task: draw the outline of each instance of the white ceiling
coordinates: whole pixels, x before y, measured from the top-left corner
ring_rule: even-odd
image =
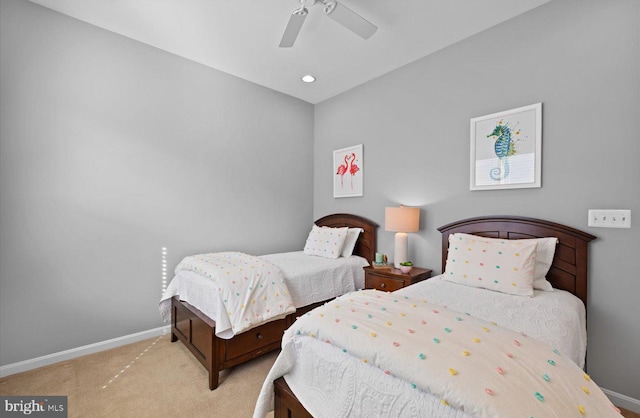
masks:
[[[370,39],[364,40],[325,15],[321,5],[312,6],[293,48],[279,48],[278,45],[292,11],[300,6],[298,0],[30,0],[36,3],[78,19],[219,70],[315,104],[534,8],[551,0],[344,0],[340,2],[376,25],[379,29]],[[301,76],[310,73],[318,80],[311,84],[301,83]]]

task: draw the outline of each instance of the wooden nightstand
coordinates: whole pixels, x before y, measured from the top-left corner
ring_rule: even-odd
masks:
[[[407,274],[402,273],[399,269],[391,268],[391,270],[375,269],[372,267],[364,267],[365,275],[365,289],[376,289],[391,292],[426,279],[430,278],[433,270],[415,267]]]

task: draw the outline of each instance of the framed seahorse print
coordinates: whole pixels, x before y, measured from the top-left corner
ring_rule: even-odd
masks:
[[[363,153],[363,144],[357,145],[333,151],[333,184],[334,198],[363,196],[363,172],[364,168]]]
[[[471,119],[470,150],[470,190],[478,190],[528,188],[541,187],[541,151],[542,129],[542,103],[538,103]]]

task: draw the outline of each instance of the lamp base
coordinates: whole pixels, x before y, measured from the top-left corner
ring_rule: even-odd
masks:
[[[400,268],[400,263],[403,262],[408,261],[407,256],[407,233],[397,232],[395,235],[395,240],[394,263],[394,268]]]

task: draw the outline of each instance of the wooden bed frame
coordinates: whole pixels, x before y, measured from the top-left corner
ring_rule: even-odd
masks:
[[[588,243],[597,237],[564,225],[538,219],[515,216],[485,216],[466,219],[448,224],[438,228],[442,235],[442,271],[444,271],[447,257],[449,235],[453,233],[465,233],[488,237],[510,239],[557,237],[559,240],[551,267],[547,276],[554,288],[565,290],[575,295],[583,301],[586,307],[587,295]],[[283,376],[274,381],[275,402],[274,418],[308,418],[312,416],[299,401],[287,384]]]
[[[280,348],[281,340],[283,333],[293,322],[295,318],[326,302],[322,301],[302,308],[282,319],[269,322],[228,339],[218,338],[215,334],[215,321],[208,317],[196,308],[175,296],[172,299],[171,316],[171,343],[180,340],[203,365],[207,369],[209,376],[209,387],[212,391],[218,387],[220,371],[248,361],[261,355]],[[319,219],[314,223],[319,226],[363,228],[354,250],[354,254],[361,256],[372,262],[375,256],[377,224],[365,218],[348,214],[332,214]]]

